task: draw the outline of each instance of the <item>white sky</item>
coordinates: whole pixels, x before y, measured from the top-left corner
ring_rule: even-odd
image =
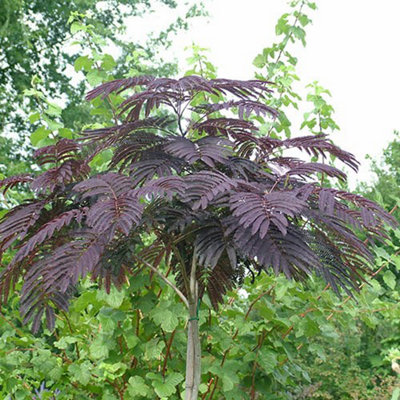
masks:
[[[370,178],[368,163],[365,159],[366,153],[378,158],[383,149],[392,138],[393,130],[400,128],[400,15],[400,0],[316,0],[318,9],[308,12],[314,23],[307,27],[307,47],[290,48],[299,60],[297,72],[304,85],[316,79],[334,95],[330,101],[336,111],[334,119],[342,129],[333,136],[334,141],[345,149],[355,154],[362,165],[357,179],[365,181]],[[226,78],[251,79],[254,75],[253,59],[265,47],[270,46],[275,39],[274,29],[277,19],[289,9],[285,0],[207,0],[206,7],[210,14],[210,19],[197,19],[187,33],[180,34],[174,42],[172,53],[179,59],[182,70],[186,70],[184,47],[193,43],[210,49],[209,58],[218,68],[218,76]],[[143,27],[154,24],[136,19],[128,28],[128,34],[133,40],[143,36]],[[152,15],[151,21],[161,25],[171,17],[169,10],[164,9]],[[356,177],[350,175],[350,182],[354,184]]]

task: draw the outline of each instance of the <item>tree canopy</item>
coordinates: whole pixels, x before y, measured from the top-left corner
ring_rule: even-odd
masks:
[[[345,173],[330,165],[285,157],[281,150],[296,148],[315,155],[333,155],[353,169],[358,167],[352,154],[341,150],[321,135],[282,140],[257,135],[257,126],[249,118],[252,113],[276,116],[276,111],[259,101],[269,89],[266,81],[207,80],[197,76],[188,76],[178,80],[141,76],[106,83],[88,93],[88,100],[139,87],[143,87],[122,101],[114,113],[124,118],[122,124],[84,132],[79,141],[64,139],[36,151],[35,156],[40,164],[50,167],[38,176],[23,175],[5,179],[0,183],[7,189],[19,183],[29,183],[37,196],[7,213],[0,227],[3,252],[15,242],[19,249],[9,267],[3,271],[1,289],[5,300],[12,281],[16,283],[21,273],[25,278],[21,308],[27,321],[34,317],[33,331],[38,331],[43,311],[47,309],[48,327],[53,330],[54,320],[51,302],[66,311],[65,293],[71,293],[79,278],[89,273],[105,282],[108,292],[112,282],[119,287],[126,280],[125,274],[143,264],[142,257],[135,255],[135,246],[141,242],[141,231],[157,235],[154,242],[142,251],[158,254],[152,265],[155,269],[162,257],[172,253],[174,257],[172,264],[178,272],[184,293],[189,294],[188,280],[192,263],[199,264],[200,293],[206,290],[216,306],[227,288],[231,288],[237,279],[243,278],[246,268],[252,271],[270,270],[298,279],[316,271],[336,290],[339,285],[346,289],[354,286],[364,265],[372,261],[372,254],[350,228],[367,232],[372,239],[384,236],[383,223],[395,224],[394,219],[376,204],[358,195],[331,188],[324,188],[310,178],[319,173],[345,180]],[[106,172],[90,176],[90,162],[96,154],[111,147],[114,153]],[[164,105],[170,112],[163,116],[151,116],[151,111]],[[222,116],[221,110],[238,109],[238,118]],[[212,103],[198,101],[199,96],[213,96],[220,101]],[[193,115],[188,119],[184,113],[187,108]],[[228,94],[235,100],[223,99]]]

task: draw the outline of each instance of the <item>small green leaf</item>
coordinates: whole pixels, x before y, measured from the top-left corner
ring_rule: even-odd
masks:
[[[105,80],[107,75],[106,75],[105,71],[91,70],[87,75],[86,77],[88,81],[88,83],[92,86],[96,86],[100,84]]]
[[[107,358],[109,353],[109,349],[107,346],[107,341],[103,341],[102,337],[97,337],[92,343],[89,348],[90,352],[90,355],[95,359]]]
[[[77,338],[69,336],[62,336],[59,341],[54,342],[54,346],[60,349],[66,349],[68,348],[70,344],[76,343],[78,340]]]
[[[128,382],[128,386],[127,388],[129,395],[133,397],[133,398],[140,397],[147,397],[152,394],[151,393],[150,386],[146,385],[145,381],[142,377],[138,376],[134,376],[129,378]]]
[[[388,260],[391,258],[387,251],[382,247],[376,247],[374,250],[377,256],[378,256],[383,259]]]
[[[97,296],[97,300],[104,301],[109,305],[114,308],[119,308],[121,305],[125,297],[125,293],[123,290],[119,291],[115,287],[111,287],[110,292],[108,295],[104,290],[98,291]]]
[[[167,309],[161,307],[157,307],[151,314],[151,317],[157,325],[160,325],[163,330],[167,332],[171,332],[177,327],[179,322],[178,319],[174,313]]]
[[[92,292],[88,291],[87,291],[83,293],[72,303],[72,305],[74,310],[78,312],[82,311],[88,307],[92,307],[96,310],[100,309],[101,305],[100,301],[97,300],[97,293],[93,291]]]
[[[65,126],[61,123],[53,120],[44,115],[43,118],[46,123],[47,123],[48,127],[51,131],[54,131],[64,127]]]
[[[73,138],[73,133],[70,129],[64,128],[60,128],[58,131],[60,136],[64,138],[71,139]]]
[[[184,380],[184,378],[182,374],[174,372],[170,373],[172,374],[167,375],[166,380],[166,381],[175,386],[177,385]]]
[[[73,22],[70,28],[71,34],[74,34],[80,31],[85,30],[85,26],[78,22]]]
[[[113,154],[111,149],[106,149],[108,150],[103,151],[95,156],[89,163],[89,166],[92,167],[101,167],[105,166],[107,162],[111,159]]]
[[[154,380],[152,381],[152,385],[154,388],[157,395],[161,398],[168,398],[173,394],[175,393],[176,389],[176,387],[184,378],[181,374],[177,373],[172,373],[166,377],[164,381],[160,380]]]
[[[265,57],[261,54],[258,54],[253,61],[253,65],[258,68],[263,68],[265,66],[266,62],[266,61]]]
[[[114,59],[111,55],[107,54],[103,56],[101,67],[105,70],[109,71],[115,67],[116,63]]]
[[[87,72],[89,72],[93,64],[93,61],[88,58],[90,57],[86,56],[81,56],[77,58],[74,63],[74,68],[76,72],[83,70]]]
[[[62,108],[54,103],[48,102],[47,101],[48,107],[45,111],[46,114],[52,116],[60,116],[62,112]]]
[[[40,119],[40,114],[41,113],[38,112],[34,113],[29,116],[29,120],[32,124]]]
[[[145,347],[145,351],[143,355],[146,360],[153,360],[158,358],[162,352],[166,344],[162,341],[157,340],[159,339],[152,339],[146,343]]]
[[[129,349],[135,348],[137,344],[140,343],[140,339],[139,338],[135,333],[131,332],[127,332],[124,334],[125,340]]]
[[[389,270],[385,272],[383,276],[383,279],[387,286],[389,286],[390,289],[394,290],[396,286],[396,276]]]
[[[272,351],[267,349],[261,352],[259,359],[259,363],[263,370],[268,373],[272,373],[275,369],[278,364],[276,353]]]
[[[72,374],[73,379],[83,385],[87,385],[89,382],[91,378],[91,373],[90,371],[92,367],[92,365],[89,361],[85,361],[81,364],[72,364],[68,367],[68,371]]]
[[[45,139],[50,135],[51,131],[51,130],[45,128],[45,127],[42,126],[38,128],[31,134],[30,139],[33,146],[37,146],[40,141]]]
[[[280,300],[284,297],[288,289],[288,285],[284,284],[287,282],[283,282],[285,283],[282,283],[275,289],[276,299],[277,300],[279,301]]]

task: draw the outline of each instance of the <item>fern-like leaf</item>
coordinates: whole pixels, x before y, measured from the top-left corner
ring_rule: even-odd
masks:
[[[250,229],[252,235],[258,233],[261,239],[265,237],[270,227],[271,223],[275,225],[284,236],[287,232],[287,228],[289,224],[287,217],[293,217],[301,212],[306,207],[306,203],[289,192],[276,192],[260,194],[256,193],[246,193],[240,192],[231,196],[231,208],[233,215],[239,218],[239,224],[245,228],[252,228]]]
[[[165,151],[173,156],[180,157],[190,164],[200,161],[204,162],[208,167],[214,167],[216,162],[225,163],[232,151],[231,147],[231,142],[223,138],[211,137],[207,137],[194,141],[193,141],[183,137],[179,138],[173,139],[165,146]]]

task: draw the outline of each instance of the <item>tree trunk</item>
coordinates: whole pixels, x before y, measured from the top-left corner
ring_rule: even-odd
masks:
[[[197,400],[201,376],[201,347],[199,333],[199,320],[198,315],[199,309],[198,283],[196,277],[196,258],[194,253],[193,257],[190,277],[189,286],[189,310],[188,333],[186,367],[185,398],[185,400]]]
[[[187,347],[186,370],[185,399],[186,400],[198,400],[198,393],[201,375],[201,349],[199,333],[199,323],[197,315],[197,304],[189,303],[189,312],[190,316],[188,324],[188,338]]]

